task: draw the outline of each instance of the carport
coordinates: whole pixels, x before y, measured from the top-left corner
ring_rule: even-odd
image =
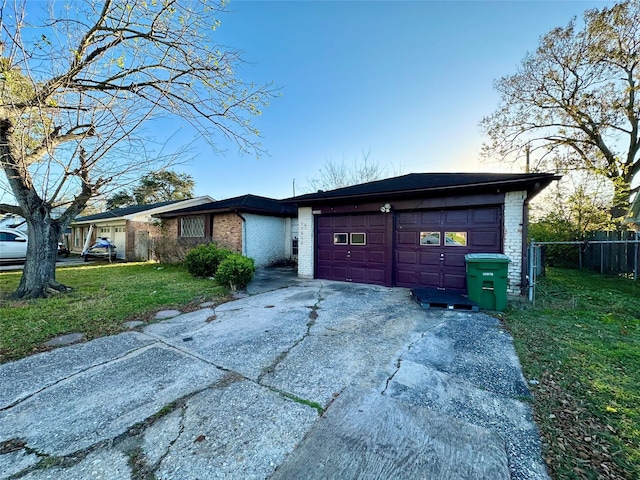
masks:
[[[303,277],[391,286],[433,288],[462,292],[466,291],[465,253],[504,253],[512,259],[509,269],[509,293],[521,294],[525,284],[523,268],[526,252],[526,232],[529,200],[559,177],[552,174],[416,173],[329,191],[321,191],[291,199],[298,204],[299,224],[299,275]]]

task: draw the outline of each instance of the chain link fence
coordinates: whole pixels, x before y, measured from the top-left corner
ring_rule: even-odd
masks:
[[[545,270],[547,266],[566,268],[587,269],[601,274],[618,275],[637,281],[639,276],[640,254],[640,239],[637,232],[596,232],[588,239],[583,241],[551,242],[541,242],[531,241],[528,250],[528,296],[531,303],[535,302],[535,288],[537,278],[545,275]]]

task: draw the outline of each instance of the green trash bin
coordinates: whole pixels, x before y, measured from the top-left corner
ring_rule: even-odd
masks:
[[[468,298],[478,303],[481,309],[488,310],[503,311],[507,305],[507,295],[508,265],[511,261],[507,255],[491,253],[465,254],[466,265]]]

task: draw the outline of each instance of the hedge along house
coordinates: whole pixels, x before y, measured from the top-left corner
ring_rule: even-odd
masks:
[[[145,261],[150,259],[150,241],[155,237],[163,236],[164,232],[158,221],[153,219],[152,215],[177,209],[212,202],[212,198],[208,196],[201,196],[192,199],[168,201],[145,205],[139,205],[106,211],[101,213],[76,218],[71,225],[72,231],[70,249],[73,253],[81,254],[87,235],[91,231],[90,245],[94,243],[98,237],[107,237],[116,247],[116,254],[118,259],[130,261]],[[94,228],[90,230],[92,224]]]
[[[297,253],[297,210],[295,206],[286,202],[253,195],[246,195],[154,215],[158,218],[173,225],[171,229],[179,240],[183,240],[193,244],[214,242],[218,245],[232,250],[254,259],[257,266],[265,266],[279,261],[296,259]]]
[[[302,277],[405,287],[431,287],[466,292],[466,274],[465,253],[503,253],[510,257],[508,287],[509,294],[522,294],[526,283],[526,242],[529,201],[552,181],[561,178],[552,174],[416,173],[329,191],[299,196],[292,199],[298,205],[299,239],[298,274]]]

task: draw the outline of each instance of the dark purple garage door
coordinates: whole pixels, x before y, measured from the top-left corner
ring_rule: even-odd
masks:
[[[391,253],[388,223],[392,221],[392,215],[379,214],[370,214],[330,216],[320,216],[316,218],[316,277],[323,279],[383,285],[390,285],[391,279]]]
[[[491,207],[411,212],[400,212],[395,215],[394,280],[394,285],[406,287],[432,287],[464,291],[466,287],[465,253],[500,253],[502,248],[502,210],[500,206]]]

